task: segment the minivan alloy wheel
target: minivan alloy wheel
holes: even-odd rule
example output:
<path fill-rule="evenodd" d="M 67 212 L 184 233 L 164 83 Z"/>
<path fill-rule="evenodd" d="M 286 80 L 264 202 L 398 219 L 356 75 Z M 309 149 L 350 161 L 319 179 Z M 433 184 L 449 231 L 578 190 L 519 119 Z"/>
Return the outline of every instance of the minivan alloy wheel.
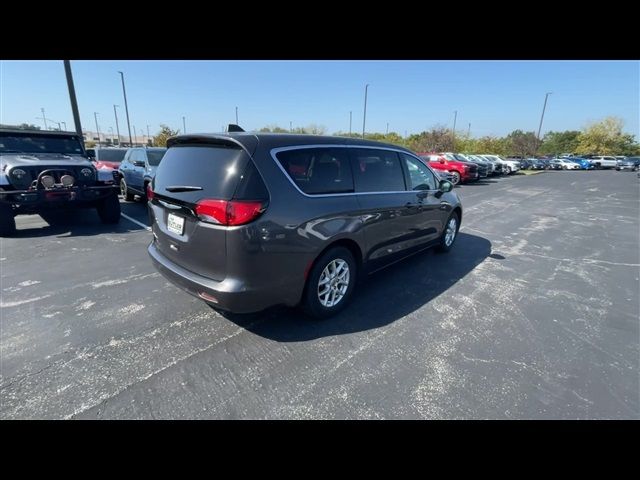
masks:
<path fill-rule="evenodd" d="M 457 231 L 457 222 L 455 217 L 452 217 L 447 224 L 445 235 L 445 244 L 447 247 L 451 246 L 455 238 Z"/>
<path fill-rule="evenodd" d="M 344 297 L 349 287 L 350 275 L 349 265 L 346 261 L 340 258 L 336 258 L 327 265 L 322 272 L 318 283 L 317 292 L 319 302 L 325 307 L 332 307 L 338 304 Z"/>

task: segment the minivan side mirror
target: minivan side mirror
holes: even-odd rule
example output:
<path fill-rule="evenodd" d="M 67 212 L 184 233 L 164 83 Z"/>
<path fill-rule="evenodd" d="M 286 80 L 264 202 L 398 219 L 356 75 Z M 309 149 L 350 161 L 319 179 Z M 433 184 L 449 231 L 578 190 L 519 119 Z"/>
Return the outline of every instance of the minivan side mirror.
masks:
<path fill-rule="evenodd" d="M 439 190 L 445 193 L 452 191 L 453 187 L 452 183 L 446 180 L 441 180 L 439 186 Z"/>

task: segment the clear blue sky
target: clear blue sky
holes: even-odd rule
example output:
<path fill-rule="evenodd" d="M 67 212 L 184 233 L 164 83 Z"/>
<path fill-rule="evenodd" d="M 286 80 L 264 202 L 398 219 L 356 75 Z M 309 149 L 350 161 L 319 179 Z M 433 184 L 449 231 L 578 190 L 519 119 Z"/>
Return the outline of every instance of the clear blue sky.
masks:
<path fill-rule="evenodd" d="M 458 111 L 456 130 L 466 131 L 470 122 L 472 135 L 504 135 L 515 129 L 537 131 L 545 92 L 551 91 L 542 131 L 579 129 L 589 122 L 610 115 L 621 117 L 625 122 L 625 130 L 639 137 L 640 62 L 634 61 L 73 61 L 72 66 L 83 128 L 95 130 L 94 111 L 99 113 L 100 130 L 106 132 L 115 126 L 112 104 L 122 105 L 119 111 L 120 131 L 125 133 L 126 123 L 119 70 L 124 70 L 131 122 L 141 132 L 148 124 L 153 134 L 162 122 L 181 130 L 183 114 L 188 132 L 212 132 L 235 120 L 235 107 L 239 107 L 239 124 L 248 131 L 275 124 L 288 129 L 290 120 L 296 127 L 314 123 L 325 126 L 329 133 L 349 129 L 349 111 L 353 111 L 353 131 L 362 131 L 364 84 L 370 83 L 367 110 L 367 131 L 385 132 L 388 121 L 390 131 L 416 133 L 438 124 L 453 126 L 454 109 Z M 64 122 L 72 130 L 72 118 L 62 61 L 0 61 L 0 122 L 10 124 L 27 122 L 42 125 L 40 108 L 44 107 L 47 118 Z"/>

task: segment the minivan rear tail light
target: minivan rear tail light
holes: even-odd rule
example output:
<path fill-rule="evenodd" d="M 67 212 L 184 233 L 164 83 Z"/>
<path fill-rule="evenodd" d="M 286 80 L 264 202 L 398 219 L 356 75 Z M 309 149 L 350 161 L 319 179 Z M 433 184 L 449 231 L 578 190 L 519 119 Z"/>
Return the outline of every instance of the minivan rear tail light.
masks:
<path fill-rule="evenodd" d="M 147 200 L 149 201 L 153 200 L 154 196 L 155 195 L 153 191 L 150 182 L 148 185 L 147 183 L 146 192 Z"/>
<path fill-rule="evenodd" d="M 206 199 L 198 202 L 195 207 L 195 212 L 199 219 L 205 222 L 230 226 L 242 225 L 250 222 L 256 219 L 265 211 L 266 207 L 265 202 L 255 201 L 222 200 Z"/>

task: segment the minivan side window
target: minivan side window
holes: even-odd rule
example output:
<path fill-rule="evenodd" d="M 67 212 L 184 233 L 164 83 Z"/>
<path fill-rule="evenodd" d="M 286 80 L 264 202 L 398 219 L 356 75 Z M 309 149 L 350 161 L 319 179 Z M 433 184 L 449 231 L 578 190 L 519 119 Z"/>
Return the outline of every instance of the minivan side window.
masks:
<path fill-rule="evenodd" d="M 400 152 L 400 156 L 404 163 L 408 173 L 408 187 L 412 190 L 436 190 L 436 186 L 438 183 L 434 175 L 429 168 L 424 165 L 421 161 L 409 155 Z"/>
<path fill-rule="evenodd" d="M 298 187 L 303 192 L 311 195 L 341 193 L 349 193 L 354 191 L 354 183 L 347 149 L 339 148 L 301 148 L 278 152 L 275 156 L 289 177 Z"/>
<path fill-rule="evenodd" d="M 404 176 L 400 161 L 397 153 L 389 150 L 360 148 L 350 148 L 355 185 L 356 192 L 362 193 L 373 192 L 402 191 L 406 191 Z"/>

